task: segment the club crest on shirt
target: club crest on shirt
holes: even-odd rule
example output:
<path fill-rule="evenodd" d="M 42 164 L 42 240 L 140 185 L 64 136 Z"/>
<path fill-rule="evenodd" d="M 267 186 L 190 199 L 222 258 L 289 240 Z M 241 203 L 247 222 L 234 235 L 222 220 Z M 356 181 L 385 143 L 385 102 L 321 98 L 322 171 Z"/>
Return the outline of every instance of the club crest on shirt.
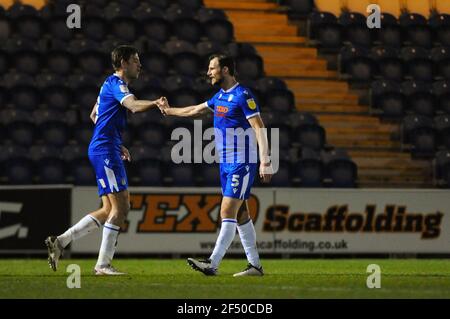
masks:
<path fill-rule="evenodd" d="M 128 93 L 129 91 L 127 86 L 125 85 L 119 85 L 120 91 L 123 93 Z"/>
<path fill-rule="evenodd" d="M 247 101 L 247 106 L 248 104 L 249 109 L 254 110 L 256 109 L 256 101 L 255 103 L 254 99 L 247 99 L 249 100 L 245 100 Z"/>

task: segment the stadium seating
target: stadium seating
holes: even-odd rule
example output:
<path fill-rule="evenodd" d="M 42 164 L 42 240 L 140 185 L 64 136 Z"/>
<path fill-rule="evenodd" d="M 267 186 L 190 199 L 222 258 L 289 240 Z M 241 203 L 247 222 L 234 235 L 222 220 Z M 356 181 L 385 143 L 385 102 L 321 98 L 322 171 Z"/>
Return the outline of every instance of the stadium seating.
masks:
<path fill-rule="evenodd" d="M 0 50 L 0 71 L 10 79 L 6 86 L 0 88 L 0 120 L 7 145 L 33 149 L 31 154 L 16 152 L 17 161 L 10 171 L 0 170 L 0 179 L 10 184 L 39 183 L 73 183 L 77 185 L 95 185 L 95 176 L 87 156 L 87 150 L 93 131 L 93 126 L 89 115 L 96 101 L 101 83 L 112 71 L 109 54 L 116 45 L 130 42 L 139 49 L 143 71 L 139 79 L 130 85 L 132 92 L 142 99 L 155 99 L 164 94 L 174 106 L 193 105 L 209 99 L 216 91 L 204 76 L 207 66 L 207 57 L 213 53 L 225 52 L 236 58 L 239 81 L 250 88 L 262 110 L 267 126 L 280 128 L 280 169 L 271 185 L 280 186 L 320 187 L 324 185 L 325 169 L 321 157 L 308 156 L 302 151 L 304 164 L 297 166 L 291 154 L 308 147 L 316 156 L 326 145 L 325 130 L 311 114 L 297 112 L 295 97 L 282 79 L 265 75 L 264 62 L 255 47 L 251 43 L 235 42 L 234 26 L 222 10 L 206 8 L 201 0 L 177 0 L 117 1 L 92 0 L 83 2 L 83 27 L 79 30 L 66 28 L 66 1 L 48 3 L 38 11 L 32 7 L 18 4 L 9 8 L 0 19 L 0 39 L 4 44 Z M 157 110 L 143 114 L 129 114 L 129 130 L 123 135 L 124 143 L 130 146 L 135 163 L 129 167 L 131 182 L 145 186 L 219 186 L 219 172 L 216 164 L 174 165 L 170 158 L 170 133 L 173 128 L 184 127 L 192 131 L 193 125 L 192 119 L 165 118 Z M 363 29 L 353 30 L 349 27 L 362 26 L 361 15 L 342 16 L 339 1 L 319 1 L 329 14 L 318 14 L 311 29 L 323 47 L 333 48 L 351 40 L 367 47 L 376 33 L 370 32 L 370 38 Z M 313 0 L 287 0 L 284 4 L 291 7 L 290 14 L 305 18 L 313 9 Z M 213 117 L 209 114 L 202 122 L 204 129 L 212 125 Z M 0 160 L 3 167 L 10 164 L 12 155 Z M 445 93 L 442 93 L 442 105 L 446 104 Z"/>

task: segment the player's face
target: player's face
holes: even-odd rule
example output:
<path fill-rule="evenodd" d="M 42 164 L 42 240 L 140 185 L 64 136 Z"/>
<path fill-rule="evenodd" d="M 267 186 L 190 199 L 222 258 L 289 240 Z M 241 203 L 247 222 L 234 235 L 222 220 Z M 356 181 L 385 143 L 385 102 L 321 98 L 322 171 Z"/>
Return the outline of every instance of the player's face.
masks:
<path fill-rule="evenodd" d="M 223 80 L 223 76 L 222 71 L 219 64 L 218 58 L 215 58 L 210 61 L 208 70 L 207 75 L 210 80 L 212 85 L 220 84 Z"/>
<path fill-rule="evenodd" d="M 130 58 L 126 63 L 126 68 L 125 72 L 127 73 L 127 77 L 130 79 L 137 79 L 138 77 L 142 66 L 140 62 L 138 54 L 135 54 L 130 57 Z"/>

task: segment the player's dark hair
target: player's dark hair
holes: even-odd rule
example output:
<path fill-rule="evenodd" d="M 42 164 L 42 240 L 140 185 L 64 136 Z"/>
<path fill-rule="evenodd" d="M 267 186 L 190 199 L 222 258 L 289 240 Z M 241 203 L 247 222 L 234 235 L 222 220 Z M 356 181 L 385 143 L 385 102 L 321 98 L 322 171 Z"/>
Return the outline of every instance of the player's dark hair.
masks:
<path fill-rule="evenodd" d="M 229 72 L 231 76 L 234 76 L 235 74 L 235 70 L 236 68 L 234 59 L 232 57 L 222 54 L 214 54 L 209 57 L 209 61 L 213 60 L 214 58 L 218 58 L 219 65 L 221 69 L 224 67 L 228 67 Z"/>
<path fill-rule="evenodd" d="M 128 61 L 132 55 L 137 54 L 138 52 L 136 48 L 128 45 L 120 45 L 113 50 L 111 54 L 112 64 L 114 70 L 118 70 L 121 66 L 121 63 L 122 59 L 126 61 Z"/>

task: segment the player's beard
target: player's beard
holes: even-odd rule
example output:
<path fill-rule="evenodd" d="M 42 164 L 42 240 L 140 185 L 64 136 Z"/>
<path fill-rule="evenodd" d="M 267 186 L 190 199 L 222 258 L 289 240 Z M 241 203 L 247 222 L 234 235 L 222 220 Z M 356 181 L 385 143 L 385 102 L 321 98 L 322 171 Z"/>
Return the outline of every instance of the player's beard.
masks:
<path fill-rule="evenodd" d="M 224 78 L 222 77 L 218 79 L 216 77 L 216 81 L 213 85 L 212 78 L 211 80 L 211 84 L 215 87 L 221 87 L 222 84 L 224 80 Z"/>

